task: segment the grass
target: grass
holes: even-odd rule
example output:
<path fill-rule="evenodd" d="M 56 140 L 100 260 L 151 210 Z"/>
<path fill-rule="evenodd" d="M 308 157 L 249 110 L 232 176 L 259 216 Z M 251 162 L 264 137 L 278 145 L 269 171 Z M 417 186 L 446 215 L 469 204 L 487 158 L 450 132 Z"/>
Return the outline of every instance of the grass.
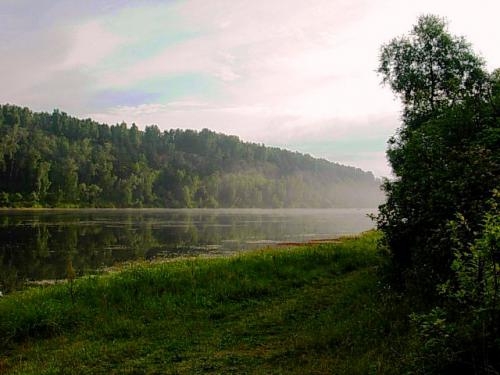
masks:
<path fill-rule="evenodd" d="M 281 249 L 265 249 L 242 255 L 223 258 L 200 258 L 157 264 L 138 264 L 107 275 L 77 279 L 73 283 L 34 288 L 3 297 L 0 301 L 0 373 L 22 374 L 228 374 L 397 374 L 401 372 L 402 354 L 407 346 L 404 309 L 389 300 L 377 276 L 377 269 L 382 261 L 375 250 L 378 233 L 371 232 L 354 239 L 347 239 L 338 244 L 320 244 L 312 246 Z"/>

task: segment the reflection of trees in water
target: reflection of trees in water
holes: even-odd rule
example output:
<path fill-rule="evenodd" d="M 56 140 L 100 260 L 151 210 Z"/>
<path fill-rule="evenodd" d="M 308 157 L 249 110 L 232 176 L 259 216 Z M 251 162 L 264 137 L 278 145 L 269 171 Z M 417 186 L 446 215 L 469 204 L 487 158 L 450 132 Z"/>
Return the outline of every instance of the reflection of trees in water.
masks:
<path fill-rule="evenodd" d="M 116 221 L 103 221 L 99 214 L 95 217 L 62 215 L 30 214 L 25 213 L 1 217 L 0 224 L 0 290 L 6 292 L 19 288 L 25 281 L 47 279 L 60 279 L 66 277 L 67 265 L 70 261 L 78 277 L 121 261 L 144 258 L 150 248 L 160 246 L 153 234 L 153 222 L 146 220 L 140 215 L 121 217 Z"/>
<path fill-rule="evenodd" d="M 19 212 L 0 215 L 0 290 L 7 291 L 18 288 L 25 280 L 57 279 L 66 277 L 67 264 L 70 260 L 78 276 L 89 273 L 112 264 L 133 259 L 151 258 L 157 256 L 173 256 L 191 252 L 198 253 L 205 251 L 207 246 L 226 244 L 224 251 L 242 249 L 248 241 L 265 240 L 284 240 L 289 235 L 300 235 L 320 231 L 321 223 L 317 216 L 283 213 L 273 215 L 251 211 L 244 212 L 236 211 L 185 210 L 173 211 L 139 211 L 117 210 L 113 211 L 65 211 L 61 213 L 53 211 Z M 335 220 L 341 220 L 339 224 L 351 226 L 351 232 L 367 229 L 353 225 L 364 213 L 324 219 L 329 229 L 335 224 Z"/>

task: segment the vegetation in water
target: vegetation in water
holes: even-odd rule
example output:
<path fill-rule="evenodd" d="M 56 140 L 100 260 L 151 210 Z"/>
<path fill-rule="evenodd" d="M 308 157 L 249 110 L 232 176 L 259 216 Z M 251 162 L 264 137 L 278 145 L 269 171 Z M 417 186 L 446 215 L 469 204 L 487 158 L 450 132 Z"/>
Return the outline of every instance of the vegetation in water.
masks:
<path fill-rule="evenodd" d="M 34 113 L 28 109 L 9 105 L 0 105 L 0 207 L 253 207 L 374 207 L 381 202 L 383 195 L 379 188 L 380 183 L 371 173 L 293 152 L 240 141 L 237 137 L 214 133 L 206 129 L 201 131 L 179 130 L 162 131 L 155 125 L 147 126 L 143 132 L 134 124 L 129 127 L 124 123 L 111 126 L 97 123 L 89 119 L 80 120 L 56 110 L 52 113 Z"/>

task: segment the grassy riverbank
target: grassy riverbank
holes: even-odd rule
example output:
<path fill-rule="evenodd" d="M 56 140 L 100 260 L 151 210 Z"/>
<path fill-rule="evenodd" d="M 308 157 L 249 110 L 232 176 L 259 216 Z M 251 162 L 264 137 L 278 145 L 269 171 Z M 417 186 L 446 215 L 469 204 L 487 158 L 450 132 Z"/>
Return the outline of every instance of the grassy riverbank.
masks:
<path fill-rule="evenodd" d="M 71 283 L 31 289 L 0 298 L 0 373 L 26 374 L 145 373 L 194 374 L 198 373 L 313 374 L 397 374 L 402 350 L 407 346 L 402 308 L 386 299 L 376 274 L 381 262 L 375 248 L 377 233 L 368 233 L 356 239 L 348 239 L 336 244 L 323 244 L 285 249 L 265 249 L 242 255 L 224 258 L 182 260 L 154 265 L 134 265 L 119 272 L 97 277 L 79 279 Z"/>

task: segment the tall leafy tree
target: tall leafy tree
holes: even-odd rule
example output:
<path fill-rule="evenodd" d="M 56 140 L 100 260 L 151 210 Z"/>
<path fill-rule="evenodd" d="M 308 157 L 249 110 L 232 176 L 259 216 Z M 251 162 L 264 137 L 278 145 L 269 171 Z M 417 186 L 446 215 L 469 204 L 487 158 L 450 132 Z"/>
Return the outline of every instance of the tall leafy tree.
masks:
<path fill-rule="evenodd" d="M 414 285 L 426 293 L 434 293 L 436 285 L 448 278 L 453 257 L 453 247 L 447 232 L 447 223 L 460 213 L 467 221 L 469 230 L 462 235 L 465 242 L 472 242 L 482 225 L 486 202 L 500 182 L 499 154 L 498 143 L 493 142 L 491 132 L 499 129 L 498 113 L 492 112 L 493 105 L 495 78 L 486 72 L 482 59 L 474 54 L 470 46 L 464 39 L 449 34 L 444 20 L 433 15 L 421 16 L 409 35 L 397 38 L 382 47 L 379 70 L 384 80 L 402 100 L 403 108 L 402 124 L 396 135 L 389 140 L 388 158 L 395 176 L 394 180 L 385 182 L 384 188 L 387 193 L 387 202 L 379 208 L 378 225 L 384 233 L 400 281 Z"/>
<path fill-rule="evenodd" d="M 400 98 L 404 106 L 405 119 L 408 125 L 414 120 L 419 121 L 424 117 L 455 104 L 470 100 L 484 97 L 487 91 L 487 76 L 482 59 L 474 53 L 469 43 L 462 37 L 453 36 L 447 31 L 445 20 L 434 15 L 427 15 L 419 17 L 418 21 L 409 34 L 395 39 L 382 47 L 378 72 L 382 74 L 384 83 L 388 84 L 391 88 Z"/>

